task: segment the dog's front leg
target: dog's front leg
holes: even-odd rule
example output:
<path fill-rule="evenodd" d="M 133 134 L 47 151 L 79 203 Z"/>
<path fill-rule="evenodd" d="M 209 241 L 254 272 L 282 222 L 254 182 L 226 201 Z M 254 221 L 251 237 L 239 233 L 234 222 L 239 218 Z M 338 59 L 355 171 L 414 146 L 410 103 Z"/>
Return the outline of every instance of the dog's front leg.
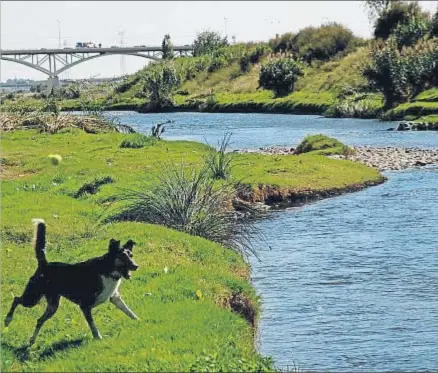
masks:
<path fill-rule="evenodd" d="M 92 317 L 91 310 L 91 308 L 89 307 L 81 307 L 81 309 L 92 332 L 94 338 L 97 339 L 102 339 L 101 335 L 100 335 L 99 331 L 96 326 Z"/>
<path fill-rule="evenodd" d="M 121 298 L 120 294 L 117 292 L 111 296 L 110 301 L 113 304 L 131 318 L 136 320 L 140 320 L 139 319 L 133 312 L 124 302 Z"/>

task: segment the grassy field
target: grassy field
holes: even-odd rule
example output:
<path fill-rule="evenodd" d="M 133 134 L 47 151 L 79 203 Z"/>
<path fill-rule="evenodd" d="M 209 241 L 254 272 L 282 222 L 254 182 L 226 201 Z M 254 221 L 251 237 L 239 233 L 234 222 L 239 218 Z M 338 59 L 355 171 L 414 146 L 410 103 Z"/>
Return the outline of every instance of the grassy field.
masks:
<path fill-rule="evenodd" d="M 109 304 L 100 305 L 94 312 L 96 323 L 104 337 L 103 341 L 93 341 L 85 321 L 77 306 L 64 300 L 57 314 L 46 323 L 28 356 L 24 348 L 33 330 L 36 320 L 43 313 L 44 303 L 30 309 L 19 308 L 9 328 L 2 327 L 1 371 L 183 371 L 196 370 L 249 371 L 270 370 L 273 366 L 269 358 L 262 358 L 254 348 L 254 329 L 244 316 L 232 311 L 235 307 L 233 300 L 239 299 L 252 309 L 258 312 L 260 302 L 249 280 L 249 267 L 240 255 L 215 243 L 158 226 L 132 222 L 104 224 L 103 219 L 111 213 L 113 196 L 125 188 L 148 188 L 151 176 L 156 175 L 164 163 L 183 164 L 187 167 L 199 167 L 207 149 L 204 144 L 182 141 L 159 141 L 137 149 L 119 147 L 126 135 L 112 133 L 91 135 L 75 130 L 64 130 L 56 135 L 38 134 L 34 131 L 21 131 L 2 133 L 2 233 L 1 313 L 2 321 L 14 296 L 19 295 L 37 265 L 30 242 L 32 234 L 31 218 L 45 218 L 48 229 L 47 257 L 53 261 L 74 262 L 105 253 L 110 237 L 125 240 L 132 238 L 136 241 L 135 258 L 140 267 L 131 280 L 122 284 L 121 293 L 126 302 L 139 317 L 141 321 L 133 321 Z M 377 180 L 381 177 L 377 171 L 349 161 L 331 160 L 312 152 L 298 156 L 264 156 L 252 154 L 235 156 L 233 177 L 256 189 L 260 185 L 274 185 L 298 190 L 309 189 L 322 190 Z M 88 194 L 78 193 L 85 184 L 93 182 L 98 177 L 110 177 L 113 181 Z M 47 157 L 51 154 L 60 154 L 62 160 L 57 166 Z"/>

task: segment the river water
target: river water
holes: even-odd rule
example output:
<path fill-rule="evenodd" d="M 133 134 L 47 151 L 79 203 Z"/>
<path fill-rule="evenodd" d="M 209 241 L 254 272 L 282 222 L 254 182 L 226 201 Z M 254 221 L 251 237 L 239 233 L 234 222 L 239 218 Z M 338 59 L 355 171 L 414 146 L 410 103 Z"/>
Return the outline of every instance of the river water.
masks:
<path fill-rule="evenodd" d="M 282 211 L 270 212 L 270 218 L 257 223 L 270 242 L 271 250 L 261 242 L 257 244 L 261 261 L 252 260 L 254 284 L 263 301 L 263 312 L 259 327 L 259 347 L 262 354 L 272 356 L 279 368 L 339 372 L 438 371 L 438 167 L 384 173 L 390 179 L 384 184 L 361 191 Z M 309 116 L 254 114 L 207 114 L 195 113 L 141 114 L 125 112 L 110 114 L 144 132 L 148 132 L 153 124 L 167 120 L 175 121 L 165 126 L 164 138 L 203 141 L 215 145 L 227 130 L 232 132 L 232 148 L 252 148 L 275 145 L 295 146 L 306 134 L 322 133 L 335 137 L 350 145 L 394 146 L 438 148 L 438 132 L 395 132 L 385 131 L 395 123 L 384 123 L 372 120 L 332 119 Z"/>

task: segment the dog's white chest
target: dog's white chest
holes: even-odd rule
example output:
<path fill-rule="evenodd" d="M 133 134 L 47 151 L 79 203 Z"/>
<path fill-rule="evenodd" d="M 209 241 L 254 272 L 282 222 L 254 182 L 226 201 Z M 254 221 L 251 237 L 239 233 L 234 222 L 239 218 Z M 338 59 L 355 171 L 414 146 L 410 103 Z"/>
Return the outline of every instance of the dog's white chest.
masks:
<path fill-rule="evenodd" d="M 95 306 L 107 301 L 108 301 L 113 294 L 116 293 L 121 282 L 121 278 L 117 280 L 111 277 L 101 276 L 102 283 L 103 287 L 102 291 L 98 294 L 96 301 L 94 304 Z"/>

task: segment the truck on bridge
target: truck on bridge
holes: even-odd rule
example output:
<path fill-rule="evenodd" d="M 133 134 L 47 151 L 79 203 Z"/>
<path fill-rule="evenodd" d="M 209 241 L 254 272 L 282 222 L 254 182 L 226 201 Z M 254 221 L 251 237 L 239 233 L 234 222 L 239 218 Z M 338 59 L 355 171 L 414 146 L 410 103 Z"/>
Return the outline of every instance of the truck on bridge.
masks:
<path fill-rule="evenodd" d="M 76 48 L 96 48 L 101 47 L 101 44 L 97 45 L 95 43 L 91 42 L 77 42 L 76 44 Z"/>

